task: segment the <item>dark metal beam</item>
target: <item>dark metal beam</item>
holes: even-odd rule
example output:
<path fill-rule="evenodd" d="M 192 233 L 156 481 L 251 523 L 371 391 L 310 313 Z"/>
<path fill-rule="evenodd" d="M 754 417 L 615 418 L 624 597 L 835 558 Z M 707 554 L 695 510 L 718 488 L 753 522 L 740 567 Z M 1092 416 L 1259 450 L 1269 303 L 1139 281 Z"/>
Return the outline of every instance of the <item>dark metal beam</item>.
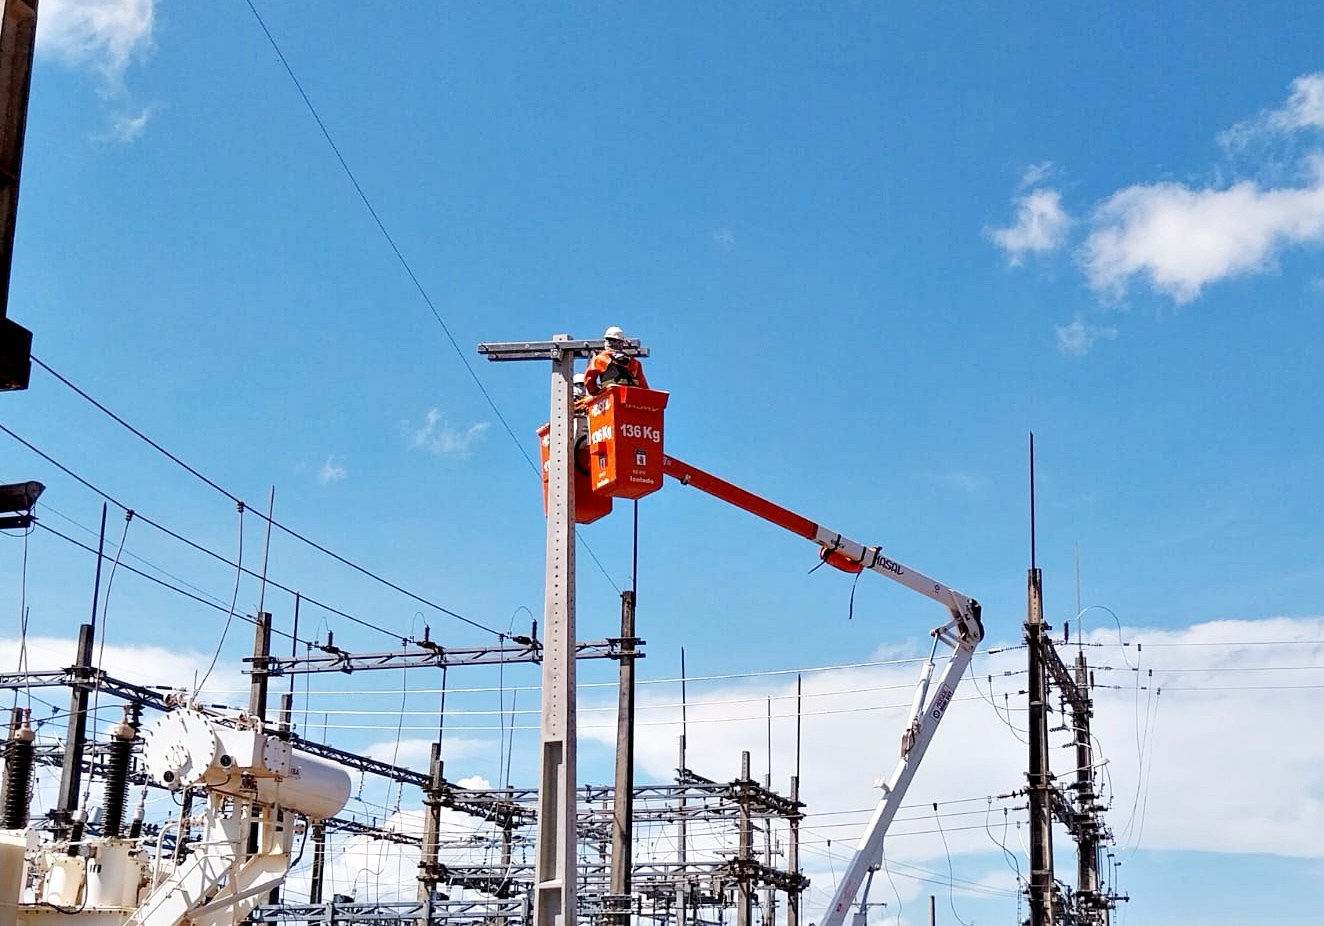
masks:
<path fill-rule="evenodd" d="M 0 390 L 27 389 L 31 368 L 31 332 L 7 318 L 8 304 L 18 210 L 18 196 L 37 27 L 37 0 L 4 0 L 3 21 L 0 25 Z"/>
<path fill-rule="evenodd" d="M 323 647 L 322 654 L 299 657 L 268 657 L 265 661 L 267 676 L 340 672 L 349 674 L 357 671 L 428 668 L 521 663 L 541 663 L 543 659 L 542 642 L 526 638 L 515 638 L 512 642 L 486 646 L 464 647 L 444 647 L 437 644 L 418 642 L 419 649 L 391 652 L 354 653 L 332 646 Z M 614 638 L 600 641 L 580 641 L 575 644 L 576 659 L 617 659 L 622 657 L 622 640 Z"/>

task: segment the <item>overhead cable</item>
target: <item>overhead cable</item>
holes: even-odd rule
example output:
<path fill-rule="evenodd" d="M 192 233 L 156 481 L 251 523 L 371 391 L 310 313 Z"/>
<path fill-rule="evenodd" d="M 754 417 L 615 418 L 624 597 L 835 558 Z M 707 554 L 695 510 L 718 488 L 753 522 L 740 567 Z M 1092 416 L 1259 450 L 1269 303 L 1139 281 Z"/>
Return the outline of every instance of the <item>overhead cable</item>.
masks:
<path fill-rule="evenodd" d="M 253 578 L 262 578 L 258 573 L 186 537 L 145 515 L 88 481 L 5 426 L 0 423 L 0 430 L 8 435 L 94 493 L 123 510 L 127 516 L 134 517 L 172 538 L 212 558 Z M 305 601 L 332 614 L 395 639 L 402 639 L 400 634 L 361 618 L 356 617 L 301 593 L 272 579 L 266 579 L 267 584 L 292 595 L 298 595 Z"/>
<path fill-rule="evenodd" d="M 251 0 L 245 0 L 250 10 L 342 169 L 391 251 L 425 304 L 441 328 L 460 361 L 482 396 L 532 471 L 539 473 L 540 469 L 488 391 L 440 313 L 437 307 L 382 220 L 339 148 L 285 55 Z M 619 592 L 619 588 L 586 540 L 580 535 L 578 541 L 611 585 Z"/>
<path fill-rule="evenodd" d="M 418 602 L 471 626 L 497 636 L 501 635 L 499 631 L 466 617 L 414 593 L 350 560 L 260 512 L 254 513 L 277 529 L 371 579 Z M 186 471 L 236 504 L 243 504 L 242 500 L 173 454 L 47 365 L 34 355 L 31 360 L 133 434 Z M 52 459 L 34 448 L 7 428 L 0 426 L 4 431 L 53 463 Z M 78 480 L 88 487 L 98 491 L 85 481 Z M 64 467 L 60 466 L 67 474 L 74 475 Z"/>
<path fill-rule="evenodd" d="M 155 576 L 121 562 L 119 567 L 191 600 L 223 613 L 227 613 L 230 609 L 191 592 L 173 585 Z M 64 540 L 96 556 L 97 550 L 37 520 L 35 526 Z M 236 612 L 236 617 L 256 625 L 256 617 Z M 289 633 L 273 628 L 272 633 L 288 638 L 292 638 Z"/>

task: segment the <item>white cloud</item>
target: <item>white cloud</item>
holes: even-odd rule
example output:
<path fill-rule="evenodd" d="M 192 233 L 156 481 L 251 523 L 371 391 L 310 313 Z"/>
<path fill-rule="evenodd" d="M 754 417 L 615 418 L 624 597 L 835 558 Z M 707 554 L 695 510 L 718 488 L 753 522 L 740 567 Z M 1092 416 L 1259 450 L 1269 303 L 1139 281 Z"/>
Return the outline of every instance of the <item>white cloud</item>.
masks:
<path fill-rule="evenodd" d="M 38 53 L 51 55 L 68 64 L 89 66 L 117 84 L 132 57 L 151 47 L 155 0 L 42 0 L 38 19 Z"/>
<path fill-rule="evenodd" d="M 1181 304 L 1195 299 L 1206 285 L 1228 278 L 1271 270 L 1279 253 L 1287 247 L 1324 241 L 1324 157 L 1315 157 L 1310 164 L 1310 181 L 1304 186 L 1265 190 L 1248 181 L 1223 189 L 1193 189 L 1177 182 L 1132 186 L 1115 193 L 1096 209 L 1092 217 L 1093 228 L 1083 248 L 1082 261 L 1091 287 L 1110 297 L 1121 296 L 1135 277 Z"/>
<path fill-rule="evenodd" d="M 440 410 L 433 408 L 427 412 L 423 426 L 413 431 L 412 438 L 412 446 L 419 447 L 440 455 L 467 455 L 476 439 L 489 428 L 489 424 L 485 422 L 476 423 L 463 430 L 456 430 L 445 423 Z"/>
<path fill-rule="evenodd" d="M 426 770 L 429 766 L 433 739 L 407 738 L 399 741 L 391 740 L 371 744 L 362 750 L 365 755 L 390 764 Z M 443 743 L 442 760 L 446 762 L 489 756 L 493 749 L 492 743 L 481 739 L 451 736 L 447 736 Z M 465 786 L 488 788 L 486 784 Z"/>
<path fill-rule="evenodd" d="M 1324 859 L 1324 717 L 1307 694 L 1324 684 L 1324 618 L 1224 620 L 1171 629 L 1121 627 L 1094 619 L 1092 608 L 1071 621 L 1074 630 L 1084 625 L 1087 657 L 1095 675 L 1093 729 L 1107 819 L 1120 848 Z M 796 764 L 795 729 L 802 727 L 801 778 L 806 810 L 803 863 L 812 883 L 807 920 L 822 907 L 878 796 L 870 781 L 891 771 L 921 660 L 898 658 L 891 646 L 870 664 L 803 672 L 802 718 L 798 723 L 796 675 L 689 681 L 687 766 L 710 778 L 729 781 L 737 776 L 741 749 L 753 753 L 755 778 L 762 780 L 770 750 L 773 788 L 783 793 Z M 908 910 L 953 868 L 963 879 L 952 888 L 958 899 L 996 892 L 1015 901 L 1012 870 L 991 868 L 987 856 L 1001 841 L 1026 870 L 1015 821 L 1023 819 L 1019 798 L 996 798 L 1024 786 L 1025 655 L 1013 628 L 1006 626 L 1007 647 L 991 640 L 982 650 L 913 782 L 887 843 L 887 878 L 874 881 L 876 896 L 888 900 L 891 880 Z M 356 836 L 339 841 L 328 862 L 328 893 L 353 892 L 359 900 L 410 898 L 416 889 L 417 850 Z M 672 780 L 680 722 L 679 683 L 642 685 L 637 712 L 640 780 Z M 152 648 L 106 647 L 106 668 L 115 676 L 140 684 L 187 683 L 210 656 Z M 489 822 L 443 810 L 444 861 L 456 865 L 489 861 L 498 834 Z M 74 650 L 72 639 L 30 639 L 27 650 L 33 669 L 66 667 Z M 581 736 L 610 747 L 615 733 L 615 720 L 581 695 Z M 1054 699 L 1051 763 L 1060 783 L 1072 778 L 1070 737 Z M 414 806 L 400 810 L 398 796 L 383 826 L 417 836 L 422 815 Z M 693 832 L 695 855 L 716 857 L 731 847 Z M 637 858 L 674 853 L 675 844 L 666 839 L 637 849 Z M 384 805 L 370 796 L 350 809 L 361 816 L 380 814 Z M 422 754 L 428 744 L 421 739 L 403 741 L 400 756 Z M 0 640 L 0 658 L 16 665 L 16 640 Z M 292 877 L 290 897 L 307 894 L 306 873 Z M 243 691 L 247 682 L 234 670 L 226 685 Z M 464 778 L 461 786 L 489 788 L 482 778 Z M 1264 780 L 1268 768 L 1273 787 L 1247 786 Z M 831 857 L 822 849 L 825 837 L 834 841 Z M 593 695 L 614 708 L 614 695 Z M 921 652 L 919 642 L 904 648 L 908 655 Z"/>
<path fill-rule="evenodd" d="M 1132 632 L 1130 638 L 1144 646 L 1143 657 L 1154 670 L 1154 694 L 1115 691 L 1099 697 L 1101 719 L 1121 724 L 1142 700 L 1153 704 L 1149 749 L 1138 763 L 1134 750 L 1126 760 L 1116 798 L 1132 797 L 1115 821 L 1120 839 L 1141 840 L 1150 849 L 1188 849 L 1230 853 L 1255 852 L 1302 858 L 1324 858 L 1324 846 L 1309 835 L 1324 824 L 1324 765 L 1320 764 L 1324 718 L 1298 708 L 1292 697 L 1278 697 L 1268 692 L 1319 685 L 1324 655 L 1324 620 L 1281 618 L 1257 621 L 1232 620 L 1209 622 L 1178 630 Z M 1266 764 L 1273 769 L 1274 787 L 1268 791 L 1244 786 L 1261 778 Z M 1136 787 L 1140 789 L 1136 820 L 1124 836 Z M 1219 814 L 1202 813 L 1213 801 L 1218 801 Z M 1141 664 L 1132 675 L 1144 676 L 1145 666 Z M 1143 780 L 1131 777 L 1143 765 Z"/>
<path fill-rule="evenodd" d="M 317 478 L 320 485 L 327 485 L 345 479 L 348 474 L 346 469 L 335 456 L 329 456 L 320 469 Z"/>
<path fill-rule="evenodd" d="M 1235 149 L 1244 147 L 1257 138 L 1274 135 L 1285 135 L 1308 129 L 1324 129 L 1324 71 L 1298 77 L 1291 84 L 1289 97 L 1282 107 L 1261 113 L 1257 118 L 1236 125 L 1219 135 L 1219 142 L 1225 147 Z"/>
<path fill-rule="evenodd" d="M 213 654 L 144 644 L 127 646 L 99 642 L 94 653 L 102 669 L 111 677 L 136 684 L 191 692 L 201 679 L 207 680 L 200 692 L 202 699 L 234 705 L 247 704 L 250 679 L 242 674 L 243 667 L 223 652 L 213 667 Z M 45 637 L 28 637 L 25 642 L 26 670 L 37 672 L 65 668 L 74 663 L 76 655 L 76 640 L 69 638 Z M 19 640 L 11 638 L 0 638 L 0 661 L 9 666 L 18 665 Z M 226 638 L 231 642 L 247 636 L 252 627 L 235 617 Z M 217 638 L 224 623 L 224 614 L 218 614 L 214 632 Z M 113 607 L 110 619 L 112 626 L 118 618 Z M 206 636 L 199 629 L 196 634 L 200 642 Z"/>
<path fill-rule="evenodd" d="M 1292 83 L 1292 93 L 1285 108 L 1279 113 L 1278 120 L 1286 128 L 1295 129 L 1308 127 L 1324 129 L 1324 71 L 1299 77 Z"/>
<path fill-rule="evenodd" d="M 1310 859 L 1324 858 L 1318 836 L 1324 817 L 1324 716 L 1294 689 L 1324 684 L 1324 618 L 1213 622 L 1172 630 L 1129 628 L 1102 627 L 1086 613 L 1088 657 L 1095 675 L 1093 732 L 1108 824 L 1117 834 L 1119 849 L 1259 853 Z M 918 773 L 886 844 L 889 869 L 911 864 L 946 873 L 948 852 L 968 871 L 998 849 L 984 818 L 1000 838 L 1005 814 L 1017 801 L 984 800 L 1023 787 L 1026 763 L 1024 686 L 1025 652 L 1016 641 L 1000 653 L 993 640 L 977 659 Z M 819 844 L 826 835 L 838 846 L 833 868 L 822 853 L 804 857 L 821 904 L 879 797 L 872 780 L 892 772 L 919 660 L 803 673 L 801 798 L 809 804 L 803 829 L 807 842 Z M 689 683 L 687 766 L 719 780 L 736 777 L 741 749 L 755 756 L 754 777 L 763 780 L 771 728 L 772 787 L 784 793 L 795 767 L 796 683 L 794 675 L 743 682 Z M 637 758 L 652 779 L 665 781 L 673 775 L 680 724 L 679 692 L 649 686 L 639 700 Z M 1070 740 L 1055 702 L 1051 762 L 1059 779 L 1072 778 Z M 581 735 L 610 745 L 615 728 L 608 712 L 580 725 Z M 1274 788 L 1267 790 L 1245 786 L 1262 778 L 1265 766 L 1273 768 Z M 1007 847 L 1025 862 L 1013 827 Z M 939 834 L 931 805 L 948 815 Z M 1015 889 L 1010 869 L 996 885 Z M 959 813 L 976 813 L 962 825 L 952 823 Z"/>
<path fill-rule="evenodd" d="M 1117 329 L 1087 324 L 1081 318 L 1077 318 L 1069 324 L 1056 326 L 1057 345 L 1061 353 L 1074 356 L 1082 356 L 1088 353 L 1097 341 L 1116 339 Z"/>
<path fill-rule="evenodd" d="M 1071 221 L 1061 204 L 1061 193 L 1054 188 L 1041 187 L 1017 197 L 1016 222 L 1010 227 L 987 230 L 989 238 L 1003 250 L 1012 266 L 1022 266 L 1026 255 L 1051 253 L 1065 242 Z M 1027 177 L 1034 176 L 1038 169 L 1032 167 Z"/>
<path fill-rule="evenodd" d="M 1257 162 L 1250 179 L 1232 183 L 1193 184 L 1178 182 L 1137 183 L 1115 191 L 1095 207 L 1086 221 L 1087 234 L 1077 256 L 1088 283 L 1103 300 L 1119 300 L 1137 283 L 1182 305 L 1198 298 L 1206 286 L 1228 279 L 1271 272 L 1286 250 L 1324 243 L 1324 151 L 1316 133 L 1324 128 L 1324 71 L 1297 76 L 1284 103 L 1217 136 L 1229 153 L 1242 153 L 1255 141 Z M 1022 264 L 1027 255 L 1048 253 L 1066 242 L 1071 223 L 1057 190 L 1041 185 L 1052 173 L 1051 161 L 1027 167 L 1013 225 L 984 232 L 1004 251 L 1013 267 Z M 1059 350 L 1082 355 L 1101 338 L 1115 337 L 1114 329 L 1091 327 L 1079 321 L 1057 328 Z"/>

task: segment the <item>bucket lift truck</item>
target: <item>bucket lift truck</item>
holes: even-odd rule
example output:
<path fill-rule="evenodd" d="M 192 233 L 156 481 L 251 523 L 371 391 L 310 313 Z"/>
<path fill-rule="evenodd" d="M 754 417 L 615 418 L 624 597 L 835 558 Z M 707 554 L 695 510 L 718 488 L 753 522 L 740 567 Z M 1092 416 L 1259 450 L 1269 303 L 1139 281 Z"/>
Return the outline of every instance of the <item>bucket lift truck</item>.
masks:
<path fill-rule="evenodd" d="M 933 648 L 923 666 L 900 746 L 900 758 L 891 776 L 876 783 L 883 793 L 821 922 L 822 926 L 842 926 L 858 892 L 881 862 L 883 840 L 927 748 L 983 635 L 979 602 L 884 555 L 880 546 L 867 547 L 674 457 L 662 455 L 663 474 L 742 509 L 818 544 L 823 562 L 853 575 L 870 569 L 945 606 L 950 620 L 932 630 Z M 952 649 L 934 687 L 933 679 L 939 644 Z"/>
<path fill-rule="evenodd" d="M 885 555 L 880 547 L 863 545 L 707 472 L 664 453 L 663 417 L 669 394 L 639 387 L 614 385 L 584 403 L 576 425 L 583 438 L 575 451 L 575 520 L 585 524 L 610 513 L 612 497 L 638 498 L 660 489 L 666 476 L 704 492 L 818 544 L 823 562 L 852 575 L 871 570 L 941 604 L 948 612 L 948 620 L 931 631 L 933 646 L 921 672 L 900 745 L 900 758 L 891 775 L 875 782 L 883 793 L 821 922 L 821 926 L 842 926 L 857 895 L 881 862 L 884 836 L 984 634 L 979 602 Z M 938 646 L 951 649 L 934 683 Z M 548 454 L 544 443 L 543 457 L 544 501 L 546 497 Z"/>

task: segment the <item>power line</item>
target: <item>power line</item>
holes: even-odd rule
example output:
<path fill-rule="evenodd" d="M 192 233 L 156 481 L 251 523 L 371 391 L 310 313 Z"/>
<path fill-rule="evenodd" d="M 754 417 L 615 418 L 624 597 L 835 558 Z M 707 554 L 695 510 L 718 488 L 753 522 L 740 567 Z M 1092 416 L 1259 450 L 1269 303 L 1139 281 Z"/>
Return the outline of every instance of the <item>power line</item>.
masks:
<path fill-rule="evenodd" d="M 389 248 L 438 324 L 468 374 L 531 470 L 537 474 L 540 469 L 486 388 L 433 301 L 389 231 L 336 143 L 322 118 L 282 50 L 251 0 L 246 0 L 247 5 L 344 172 Z M 618 594 L 620 589 L 587 541 L 581 536 L 577 540 Z"/>
<path fill-rule="evenodd" d="M 282 50 L 251 0 L 246 0 L 249 8 L 346 176 L 390 249 L 444 333 L 464 367 L 484 398 L 532 469 L 536 472 L 538 467 L 485 387 L 431 298 L 387 228 L 334 140 L 327 127 Z"/>
<path fill-rule="evenodd" d="M 1 423 L 0 430 L 94 493 L 123 510 L 126 514 L 136 518 L 172 538 L 212 558 L 253 578 L 261 578 L 260 574 L 186 537 L 145 515 L 98 487 L 20 436 Z M 319 601 L 267 577 L 267 584 L 292 595 L 298 594 L 305 602 L 357 624 L 395 639 L 402 639 L 401 635 L 364 619 L 356 617 Z M 263 519 L 268 520 L 254 509 L 249 509 Z"/>
<path fill-rule="evenodd" d="M 206 596 L 220 603 L 220 598 L 132 552 L 125 550 L 124 554 L 160 574 L 201 595 Z M 72 526 L 81 530 L 89 536 L 96 537 L 97 532 L 49 504 L 43 500 L 41 508 L 43 512 L 55 515 Z"/>
<path fill-rule="evenodd" d="M 222 613 L 229 613 L 230 609 L 172 584 L 122 562 L 119 567 L 184 597 Z M 37 520 L 35 526 L 64 540 L 94 555 L 99 552 L 95 549 Z M 256 618 L 236 611 L 235 616 L 252 624 L 256 624 Z M 272 632 L 293 640 L 290 634 L 273 628 Z"/>
<path fill-rule="evenodd" d="M 277 529 L 371 579 L 417 602 L 425 605 L 464 623 L 499 637 L 501 632 L 457 613 L 428 599 L 416 594 L 346 558 L 274 519 L 255 510 L 256 515 Z M 225 489 L 169 451 L 50 367 L 34 355 L 31 360 L 117 423 L 189 473 L 237 505 L 244 504 L 242 499 Z M 6 432 L 34 450 L 31 446 L 5 427 Z M 55 464 L 52 459 L 41 453 L 44 458 Z M 83 480 L 79 479 L 85 485 L 96 490 Z M 62 466 L 69 475 L 74 475 Z"/>

